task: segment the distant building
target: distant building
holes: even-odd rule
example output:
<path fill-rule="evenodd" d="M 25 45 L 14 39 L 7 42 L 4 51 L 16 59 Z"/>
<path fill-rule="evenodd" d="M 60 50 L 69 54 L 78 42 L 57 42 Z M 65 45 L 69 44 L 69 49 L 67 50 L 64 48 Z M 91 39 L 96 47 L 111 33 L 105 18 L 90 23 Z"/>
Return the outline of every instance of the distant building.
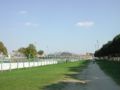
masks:
<path fill-rule="evenodd" d="M 4 55 L 1 51 L 0 56 L 0 58 L 6 58 L 8 56 Z"/>
<path fill-rule="evenodd" d="M 87 60 L 88 59 L 93 59 L 94 58 L 94 54 L 93 53 L 89 53 L 87 52 L 85 56 Z"/>
<path fill-rule="evenodd" d="M 45 57 L 54 58 L 62 58 L 60 59 L 64 58 L 68 58 L 68 59 L 70 58 L 73 59 L 71 58 L 76 59 L 85 60 L 89 60 L 93 59 L 94 55 L 93 53 L 80 54 L 76 54 L 68 52 L 56 52 L 58 53 L 49 54 Z"/>
<path fill-rule="evenodd" d="M 27 57 L 23 54 L 17 51 L 12 51 L 11 55 L 9 56 L 12 58 L 25 58 Z"/>
<path fill-rule="evenodd" d="M 41 54 L 37 54 L 37 57 L 40 58 L 45 57 L 45 54 L 39 55 Z"/>
<path fill-rule="evenodd" d="M 1 51 L 0 53 L 0 58 L 2 58 L 3 57 L 3 53 Z"/>

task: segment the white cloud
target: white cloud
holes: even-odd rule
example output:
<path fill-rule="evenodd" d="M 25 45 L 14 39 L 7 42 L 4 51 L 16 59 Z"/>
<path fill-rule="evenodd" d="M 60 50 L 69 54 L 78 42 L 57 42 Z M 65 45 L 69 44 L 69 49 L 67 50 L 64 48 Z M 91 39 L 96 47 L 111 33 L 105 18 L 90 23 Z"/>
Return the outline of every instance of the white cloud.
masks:
<path fill-rule="evenodd" d="M 29 13 L 25 10 L 21 10 L 20 12 L 19 10 L 19 14 L 25 14 Z"/>
<path fill-rule="evenodd" d="M 30 27 L 30 26 L 35 27 L 36 27 L 40 24 L 30 22 L 26 22 L 25 24 L 24 22 L 24 25 Z"/>
<path fill-rule="evenodd" d="M 78 26 L 81 27 L 90 27 L 94 26 L 95 23 L 92 21 L 81 21 L 75 24 Z"/>

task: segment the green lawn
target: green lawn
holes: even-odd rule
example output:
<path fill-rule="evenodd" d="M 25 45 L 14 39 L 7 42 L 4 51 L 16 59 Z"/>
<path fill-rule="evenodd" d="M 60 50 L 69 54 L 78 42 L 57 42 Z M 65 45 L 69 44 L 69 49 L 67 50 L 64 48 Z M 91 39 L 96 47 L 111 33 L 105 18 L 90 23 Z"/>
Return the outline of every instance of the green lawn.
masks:
<path fill-rule="evenodd" d="M 73 71 L 70 70 L 71 67 L 77 67 L 82 68 L 83 65 L 86 64 L 85 61 L 81 61 L 77 62 L 71 62 L 59 64 L 54 65 L 50 65 L 39 67 L 30 68 L 26 69 L 12 70 L 11 72 L 9 71 L 0 72 L 0 90 L 43 90 L 40 88 L 44 88 L 44 86 L 46 86 L 56 82 L 63 79 L 65 75 L 65 74 L 69 74 L 73 72 Z"/>
<path fill-rule="evenodd" d="M 116 83 L 120 85 L 120 62 L 116 61 L 110 61 L 104 60 L 100 60 L 96 62 L 98 63 L 98 64 L 103 71 L 113 79 Z"/>

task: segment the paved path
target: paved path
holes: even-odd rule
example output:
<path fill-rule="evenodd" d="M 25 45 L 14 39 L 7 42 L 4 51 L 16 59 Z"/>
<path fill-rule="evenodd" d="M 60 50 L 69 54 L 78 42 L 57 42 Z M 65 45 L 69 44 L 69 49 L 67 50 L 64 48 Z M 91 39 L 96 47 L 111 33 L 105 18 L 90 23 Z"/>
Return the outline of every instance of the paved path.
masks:
<path fill-rule="evenodd" d="M 84 84 L 82 84 L 70 83 L 65 86 L 62 90 L 120 90 L 120 86 L 119 86 L 108 76 L 102 71 L 96 63 L 93 63 L 91 62 L 86 69 L 81 72 L 77 77 L 80 79 L 84 80 L 88 80 L 87 84 L 82 85 Z"/>

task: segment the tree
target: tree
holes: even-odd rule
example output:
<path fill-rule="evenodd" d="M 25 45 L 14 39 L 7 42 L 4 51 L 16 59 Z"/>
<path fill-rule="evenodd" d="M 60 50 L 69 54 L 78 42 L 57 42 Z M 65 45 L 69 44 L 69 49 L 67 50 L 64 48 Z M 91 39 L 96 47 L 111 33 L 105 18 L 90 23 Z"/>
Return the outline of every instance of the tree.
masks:
<path fill-rule="evenodd" d="M 25 54 L 26 50 L 27 49 L 23 47 L 19 49 L 18 48 L 18 52 Z"/>
<path fill-rule="evenodd" d="M 17 50 L 22 53 L 28 58 L 35 58 L 37 54 L 37 52 L 36 48 L 33 44 L 29 44 L 29 46 L 25 48 L 23 47 Z"/>
<path fill-rule="evenodd" d="M 118 56 L 120 56 L 120 34 L 116 36 L 113 40 L 113 44 L 115 52 L 117 55 Z"/>
<path fill-rule="evenodd" d="M 102 46 L 102 48 L 96 51 L 95 52 L 94 56 L 97 57 L 120 57 L 120 34 L 115 37 L 114 38 L 112 41 L 110 41 Z"/>
<path fill-rule="evenodd" d="M 2 53 L 2 54 L 7 56 L 8 54 L 7 49 L 1 41 L 0 42 L 0 53 Z"/>
<path fill-rule="evenodd" d="M 43 55 L 44 53 L 44 51 L 43 50 L 39 50 L 38 53 L 39 55 Z"/>
<path fill-rule="evenodd" d="M 36 57 L 37 53 L 36 47 L 32 44 L 28 44 L 30 45 L 26 48 L 26 56 L 32 58 Z"/>

